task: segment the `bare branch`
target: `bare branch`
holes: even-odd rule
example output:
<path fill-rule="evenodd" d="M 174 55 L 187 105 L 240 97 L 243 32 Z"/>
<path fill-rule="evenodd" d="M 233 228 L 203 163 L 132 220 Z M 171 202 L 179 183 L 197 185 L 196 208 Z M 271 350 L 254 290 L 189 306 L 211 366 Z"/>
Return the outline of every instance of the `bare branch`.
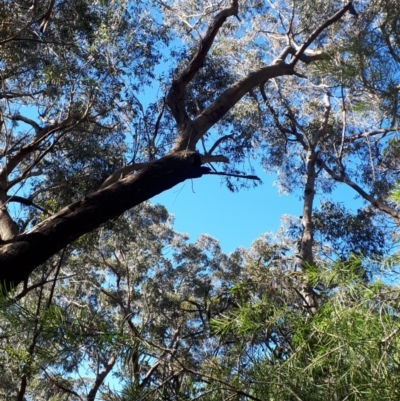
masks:
<path fill-rule="evenodd" d="M 116 360 L 115 356 L 112 356 L 109 360 L 104 366 L 103 370 L 96 375 L 95 381 L 92 386 L 87 396 L 87 401 L 94 401 L 96 397 L 96 395 L 100 387 L 103 383 L 106 377 L 112 369 L 114 367 Z"/>
<path fill-rule="evenodd" d="M 364 199 L 369 202 L 372 206 L 381 211 L 396 219 L 399 223 L 400 219 L 400 213 L 393 208 L 384 203 L 382 200 L 378 199 L 364 191 L 361 187 L 354 182 L 343 175 L 338 175 L 331 169 L 326 165 L 327 164 L 320 159 L 319 158 L 318 162 L 327 173 L 335 180 L 346 184 L 352 188 Z"/>
<path fill-rule="evenodd" d="M 233 139 L 234 135 L 230 134 L 232 135 L 226 135 L 221 137 L 213 144 L 211 148 L 207 154 L 211 155 L 214 151 L 220 144 L 226 140 L 231 139 Z"/>
<path fill-rule="evenodd" d="M 33 120 L 24 116 L 20 114 L 11 115 L 5 114 L 3 114 L 3 116 L 13 121 L 21 121 L 27 124 L 32 126 L 35 130 L 36 134 L 41 130 L 41 128 L 39 124 Z"/>
<path fill-rule="evenodd" d="M 154 142 L 156 137 L 157 137 L 161 120 L 164 113 L 166 101 L 164 97 L 162 104 L 161 111 L 160 111 L 155 124 L 153 136 L 153 140 L 152 138 L 153 144 L 152 144 L 154 147 Z"/>
<path fill-rule="evenodd" d="M 321 51 L 319 51 L 307 50 L 307 53 L 302 53 L 298 55 L 299 60 L 305 63 L 305 64 L 309 64 L 316 61 L 323 60 L 329 57 L 329 55 Z M 288 54 L 295 56 L 298 50 L 299 52 L 300 48 L 299 47 L 296 51 L 295 47 L 289 46 L 288 50 Z"/>
<path fill-rule="evenodd" d="M 232 177 L 248 179 L 260 181 L 262 180 L 258 177 L 254 175 L 243 175 L 230 173 L 218 172 L 209 171 L 209 172 L 204 173 L 204 175 L 218 175 Z"/>
<path fill-rule="evenodd" d="M 223 155 L 212 155 L 208 153 L 204 155 L 201 155 L 201 163 L 203 164 L 207 163 L 216 162 L 229 163 L 229 159 L 225 156 Z"/>
<path fill-rule="evenodd" d="M 48 211 L 39 206 L 32 201 L 32 200 L 21 197 L 19 196 L 13 195 L 7 197 L 7 202 L 16 202 L 22 204 L 26 206 L 32 206 L 36 208 L 49 216 L 51 215 Z"/>
<path fill-rule="evenodd" d="M 219 30 L 228 17 L 238 14 L 238 0 L 232 0 L 230 7 L 222 10 L 215 17 L 213 21 L 208 28 L 204 38 L 203 38 L 197 51 L 185 69 L 181 73 L 172 83 L 170 90 L 167 97 L 167 102 L 172 114 L 177 122 L 178 126 L 187 122 L 189 119 L 185 109 L 185 89 L 188 84 L 203 65 L 206 57 L 210 49 Z"/>
<path fill-rule="evenodd" d="M 267 96 L 265 92 L 265 83 L 261 83 L 259 88 L 263 100 L 273 117 L 275 124 L 284 136 L 286 140 L 286 135 L 292 133 L 292 131 L 287 128 L 283 127 L 279 120 L 279 118 L 275 110 L 270 103 Z"/>
<path fill-rule="evenodd" d="M 373 136 L 375 136 L 381 134 L 386 134 L 392 132 L 398 131 L 400 130 L 400 126 L 390 127 L 392 128 L 382 129 L 378 129 L 354 135 L 350 137 L 344 139 L 344 142 L 349 143 L 354 142 L 359 139 L 363 138 L 367 138 Z"/>
<path fill-rule="evenodd" d="M 340 10 L 327 20 L 320 26 L 312 32 L 308 39 L 304 43 L 296 53 L 290 63 L 294 67 L 300 59 L 300 58 L 308 47 L 309 47 L 323 30 L 332 25 L 339 20 L 340 20 L 343 15 L 348 11 L 352 12 L 354 9 L 352 2 L 350 1 Z"/>
<path fill-rule="evenodd" d="M 233 84 L 227 89 L 212 103 L 198 116 L 194 122 L 193 127 L 194 134 L 189 145 L 189 148 L 196 146 L 195 145 L 206 132 L 216 123 L 235 105 L 240 101 L 242 97 L 252 89 L 272 78 L 285 75 L 293 75 L 293 66 L 283 63 L 273 65 L 264 67 L 263 67 L 256 71 L 251 73 L 241 80 Z M 182 145 L 180 144 L 174 144 L 174 151 L 176 149 L 175 145 Z"/>

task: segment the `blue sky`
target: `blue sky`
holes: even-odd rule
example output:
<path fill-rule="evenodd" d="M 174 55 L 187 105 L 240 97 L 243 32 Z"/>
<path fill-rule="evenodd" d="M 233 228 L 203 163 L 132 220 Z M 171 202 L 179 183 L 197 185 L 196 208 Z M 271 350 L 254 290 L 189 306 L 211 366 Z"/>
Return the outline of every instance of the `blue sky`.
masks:
<path fill-rule="evenodd" d="M 302 203 L 299 192 L 289 195 L 280 195 L 277 188 L 273 185 L 275 177 L 267 174 L 259 167 L 256 174 L 263 180 L 263 185 L 258 187 L 233 193 L 223 186 L 218 176 L 205 176 L 199 179 L 185 182 L 153 198 L 150 202 L 163 204 L 175 218 L 175 231 L 188 233 L 192 242 L 201 234 L 207 234 L 219 240 L 224 252 L 231 252 L 238 246 L 248 247 L 261 234 L 268 232 L 276 232 L 280 224 L 281 215 L 286 214 L 298 216 L 302 215 Z M 339 202 L 346 202 L 346 207 L 355 209 L 362 205 L 361 201 L 354 200 L 355 192 L 341 184 L 329 197 Z M 321 197 L 317 195 L 315 205 L 319 206 Z"/>

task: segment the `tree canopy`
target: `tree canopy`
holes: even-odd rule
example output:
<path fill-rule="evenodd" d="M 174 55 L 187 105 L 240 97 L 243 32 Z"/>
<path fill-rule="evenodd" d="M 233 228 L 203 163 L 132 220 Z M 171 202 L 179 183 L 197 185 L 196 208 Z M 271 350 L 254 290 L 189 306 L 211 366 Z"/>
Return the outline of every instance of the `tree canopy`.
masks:
<path fill-rule="evenodd" d="M 322 83 L 304 84 L 308 64 L 319 61 L 329 69 L 333 86 L 347 78 L 347 85 L 362 85 L 357 81 L 370 71 L 359 62 L 368 45 L 357 44 L 366 29 L 384 14 L 380 7 L 364 5 L 363 16 L 358 18 L 351 2 L 338 8 L 332 3 L 283 5 L 255 2 L 224 2 L 213 5 L 189 2 L 165 4 L 161 2 L 33 2 L 22 1 L 15 3 L 4 2 L 1 46 L 2 68 L 2 100 L 3 166 L 1 176 L 1 236 L 3 243 L 0 250 L 1 280 L 7 288 L 25 281 L 35 268 L 76 239 L 126 210 L 187 179 L 215 172 L 203 164 L 224 163 L 224 172 L 241 175 L 241 165 L 260 147 L 268 146 L 265 163 L 271 168 L 288 141 L 305 148 L 311 143 L 307 136 L 318 116 L 317 98 L 306 116 L 292 108 L 299 103 L 295 96 L 288 101 L 288 88 L 305 87 L 297 95 L 308 90 L 329 98 L 323 91 L 325 77 L 314 77 Z M 160 81 L 160 95 L 148 104 L 143 104 L 139 94 L 149 90 L 156 80 Z M 393 91 L 393 82 L 387 87 L 373 76 L 367 82 L 375 90 Z M 321 158 L 325 171 L 331 171 L 337 181 L 347 179 L 326 160 Z M 380 51 L 377 55 L 370 49 L 373 64 L 388 56 Z M 379 97 L 379 109 L 392 107 L 389 99 Z M 334 71 L 337 63 L 351 66 L 353 75 L 344 68 Z M 326 111 L 326 125 L 334 126 L 333 115 Z M 345 145 L 356 143 L 347 139 L 340 146 L 342 163 Z M 370 39 L 385 44 L 383 34 Z M 355 60 L 335 60 L 349 53 Z M 16 213 L 11 213 L 11 203 L 21 205 Z M 362 92 L 358 101 L 360 108 L 367 94 Z M 317 10 L 321 18 L 318 22 L 311 17 Z M 344 134 L 352 134 L 350 120 Z M 287 168 L 282 164 L 280 174 L 288 174 Z M 275 136 L 279 137 L 271 147 L 268 143 Z M 298 132 L 298 126 L 304 126 L 305 132 Z M 346 48 L 355 47 L 354 55 Z"/>
<path fill-rule="evenodd" d="M 391 247 L 398 237 L 399 201 L 397 192 L 399 151 L 400 3 L 391 0 L 342 2 L 336 1 L 204 1 L 20 0 L 1 2 L 0 45 L 0 234 L 1 332 L 0 392 L 5 400 L 209 400 L 398 399 L 398 288 L 385 281 L 397 271 L 398 258 Z M 255 160 L 275 176 L 280 192 L 298 192 L 304 209 L 301 217 L 283 216 L 280 232 L 258 238 L 250 249 L 225 254 L 214 239 L 203 235 L 193 244 L 174 230 L 167 211 L 146 201 L 184 181 L 210 174 L 219 176 L 232 192 L 260 184 L 249 162 Z M 356 211 L 336 202 L 332 193 L 338 185 L 347 185 L 362 202 Z M 315 204 L 316 193 L 325 197 L 319 208 Z"/>

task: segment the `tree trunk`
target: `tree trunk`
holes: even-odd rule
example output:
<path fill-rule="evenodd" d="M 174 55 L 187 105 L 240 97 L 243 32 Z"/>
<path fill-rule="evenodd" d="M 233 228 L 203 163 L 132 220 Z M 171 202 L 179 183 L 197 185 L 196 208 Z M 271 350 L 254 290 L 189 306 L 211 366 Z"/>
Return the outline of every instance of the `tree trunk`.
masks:
<path fill-rule="evenodd" d="M 17 225 L 11 217 L 8 211 L 6 206 L 7 202 L 6 190 L 4 189 L 8 185 L 4 179 L 0 179 L 1 184 L 0 193 L 0 240 L 5 241 L 9 240 L 15 237 L 19 232 Z"/>
<path fill-rule="evenodd" d="M 0 245 L 0 282 L 6 291 L 8 291 L 22 282 L 26 281 L 33 270 L 61 249 L 84 234 L 95 229 L 107 221 L 120 215 L 125 211 L 190 178 L 198 178 L 210 170 L 206 167 L 202 167 L 199 153 L 180 151 L 166 156 L 140 171 L 138 174 L 129 176 L 104 189 L 95 192 L 64 208 L 29 231 L 4 242 Z"/>
<path fill-rule="evenodd" d="M 315 193 L 315 186 L 316 170 L 315 172 L 316 156 L 315 147 L 311 143 L 307 153 L 306 167 L 307 171 L 307 178 L 304 193 L 303 214 L 302 218 L 303 230 L 300 245 L 299 257 L 300 261 L 299 263 L 302 270 L 306 270 L 308 266 L 313 263 L 313 231 L 312 216 L 313 204 Z M 318 306 L 315 295 L 309 283 L 304 283 L 300 291 L 302 296 L 304 299 L 306 306 L 312 314 L 315 314 Z"/>

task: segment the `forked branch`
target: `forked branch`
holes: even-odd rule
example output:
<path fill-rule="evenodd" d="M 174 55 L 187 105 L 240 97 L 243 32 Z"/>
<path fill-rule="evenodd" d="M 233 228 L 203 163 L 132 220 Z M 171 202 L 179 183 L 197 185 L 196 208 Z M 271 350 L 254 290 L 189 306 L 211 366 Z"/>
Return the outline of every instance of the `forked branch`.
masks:
<path fill-rule="evenodd" d="M 290 63 L 293 66 L 295 66 L 304 53 L 305 51 L 324 30 L 335 23 L 341 19 L 344 14 L 348 11 L 354 15 L 355 11 L 351 0 L 340 10 L 331 17 L 325 21 L 325 22 L 312 32 L 308 39 L 304 43 L 296 53 Z"/>
<path fill-rule="evenodd" d="M 210 49 L 219 30 L 228 17 L 238 14 L 238 0 L 232 0 L 229 8 L 224 9 L 217 14 L 208 28 L 204 37 L 201 42 L 197 51 L 192 58 L 188 65 L 173 82 L 167 97 L 167 102 L 172 114 L 178 125 L 185 123 L 189 118 L 187 115 L 185 107 L 185 90 L 187 86 L 204 63 L 204 61 Z"/>

